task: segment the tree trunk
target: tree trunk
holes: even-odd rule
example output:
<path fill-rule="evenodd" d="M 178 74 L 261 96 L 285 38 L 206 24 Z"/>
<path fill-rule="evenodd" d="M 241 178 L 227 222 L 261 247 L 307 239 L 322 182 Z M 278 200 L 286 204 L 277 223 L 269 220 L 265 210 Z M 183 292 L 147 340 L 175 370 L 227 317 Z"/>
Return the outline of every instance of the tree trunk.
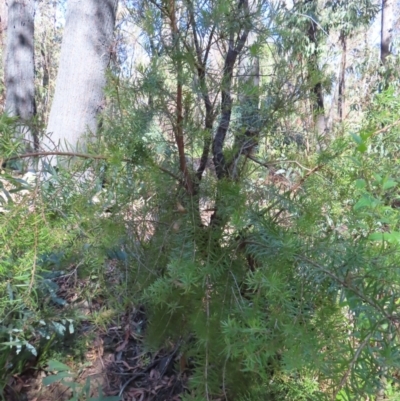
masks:
<path fill-rule="evenodd" d="M 47 134 L 42 141 L 42 147 L 46 150 L 56 147 L 67 148 L 74 151 L 80 146 L 84 150 L 85 146 L 83 137 L 85 133 L 95 134 L 97 127 L 97 116 L 103 105 L 103 91 L 106 81 L 105 72 L 110 60 L 114 26 L 115 24 L 117 0 L 68 0 L 66 22 L 61 51 L 60 60 L 55 92 L 47 128 Z"/>
<path fill-rule="evenodd" d="M 8 17 L 7 12 L 7 6 L 5 0 L 0 3 L 0 48 L 2 64 L 0 67 L 1 73 L 0 82 L 0 112 L 4 110 L 5 103 L 4 75 L 6 48 L 5 43 Z"/>
<path fill-rule="evenodd" d="M 254 148 L 258 143 L 259 132 L 261 127 L 259 111 L 259 95 L 260 73 L 259 56 L 251 57 L 247 52 L 240 55 L 238 69 L 238 86 L 239 90 L 238 97 L 241 113 L 241 131 L 235 135 L 235 145 L 236 153 L 232 161 L 231 170 L 230 174 L 234 178 L 238 175 L 237 166 L 238 159 L 241 154 L 250 154 Z M 252 45 L 257 41 L 257 36 L 254 32 L 250 32 L 247 41 L 247 47 Z"/>
<path fill-rule="evenodd" d="M 7 19 L 8 21 L 7 14 L 7 5 L 5 1 L 0 2 L 0 45 L 3 50 L 5 43 L 5 36 L 7 28 Z"/>
<path fill-rule="evenodd" d="M 29 124 L 36 111 L 34 93 L 34 0 L 10 0 L 8 4 L 8 22 L 6 48 L 5 75 L 6 96 L 5 111 L 10 115 L 19 117 L 25 123 Z M 27 142 L 27 148 L 33 148 L 36 140 L 32 140 L 32 129 L 23 129 L 21 134 Z"/>
<path fill-rule="evenodd" d="M 343 119 L 343 115 L 345 104 L 345 77 L 346 67 L 347 45 L 347 40 L 344 32 L 341 32 L 340 36 L 340 40 L 342 45 L 342 55 L 340 69 L 339 83 L 338 94 L 338 113 L 341 123 Z"/>
<path fill-rule="evenodd" d="M 249 130 L 257 130 L 259 124 L 258 120 L 259 116 L 259 88 L 260 74 L 259 57 L 254 57 L 252 60 L 247 54 L 243 57 L 241 57 L 239 64 L 239 80 L 240 84 L 239 89 L 241 91 L 238 96 L 242 111 L 241 115 L 243 127 Z"/>
<path fill-rule="evenodd" d="M 381 28 L 381 61 L 384 66 L 387 58 L 391 53 L 390 48 L 392 40 L 393 27 L 394 19 L 394 0 L 382 0 Z"/>
<path fill-rule="evenodd" d="M 323 96 L 322 83 L 318 81 L 314 85 L 312 89 L 313 95 L 314 93 L 313 109 L 315 124 L 315 128 L 317 133 L 322 136 L 325 134 L 326 125 L 324 111 L 325 113 Z M 318 28 L 316 23 L 311 19 L 308 31 L 308 37 L 310 42 L 314 44 L 314 54 L 310 56 L 309 67 L 309 74 L 312 80 L 315 81 L 315 75 L 320 73 L 318 65 L 318 50 L 319 42 L 318 44 L 317 34 Z"/>
<path fill-rule="evenodd" d="M 382 0 L 381 28 L 381 55 L 380 59 L 382 64 L 386 66 L 387 57 L 392 53 L 390 48 L 392 40 L 392 35 L 394 24 L 394 0 Z M 375 401 L 382 401 L 386 399 L 385 392 L 386 394 L 387 382 L 386 378 L 387 372 L 387 367 L 384 367 L 382 373 L 380 376 L 380 387 L 376 395 Z M 383 87 L 388 88 L 388 82 L 387 79 Z"/>

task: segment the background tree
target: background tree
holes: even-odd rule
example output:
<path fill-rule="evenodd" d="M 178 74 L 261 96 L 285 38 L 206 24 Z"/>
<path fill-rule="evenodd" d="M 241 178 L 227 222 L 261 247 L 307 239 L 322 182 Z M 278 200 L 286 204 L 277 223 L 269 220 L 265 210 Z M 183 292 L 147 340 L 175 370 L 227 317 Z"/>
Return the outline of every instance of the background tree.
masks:
<path fill-rule="evenodd" d="M 8 20 L 7 39 L 5 65 L 5 78 L 6 94 L 5 111 L 12 116 L 19 117 L 22 123 L 26 124 L 31 127 L 22 128 L 22 134 L 25 139 L 27 148 L 33 148 L 38 146 L 37 139 L 37 135 L 34 131 L 32 124 L 32 119 L 36 112 L 34 80 L 34 0 L 29 0 L 25 1 L 13 0 L 8 2 Z"/>
<path fill-rule="evenodd" d="M 64 6 L 56 1 L 50 0 L 43 0 L 36 3 L 35 22 L 35 75 L 37 116 L 38 126 L 42 127 L 46 127 L 48 120 L 50 110 L 51 102 L 53 98 L 60 54 L 60 50 L 64 25 L 62 23 L 65 11 Z"/>
<path fill-rule="evenodd" d="M 381 53 L 380 58 L 383 65 L 385 65 L 387 57 L 391 54 L 391 48 L 393 36 L 394 23 L 395 13 L 395 4 L 394 0 L 382 0 L 381 28 Z"/>
<path fill-rule="evenodd" d="M 7 11 L 6 2 L 2 2 L 0 5 L 0 53 L 2 62 L 0 66 L 1 74 L 0 98 L 0 104 L 1 110 L 3 110 L 5 101 L 5 87 L 4 78 L 5 56 L 5 42 L 7 26 L 7 19 L 8 15 Z"/>
<path fill-rule="evenodd" d="M 308 30 L 306 24 L 307 35 L 310 46 L 310 53 L 308 63 L 308 78 L 312 86 L 312 97 L 313 105 L 312 110 L 314 115 L 316 132 L 322 136 L 325 134 L 326 125 L 325 118 L 324 97 L 322 79 L 323 74 L 320 70 L 319 59 L 321 51 L 320 47 L 323 33 L 317 21 L 318 9 L 317 11 L 318 1 L 312 0 L 306 0 L 304 1 L 296 2 L 296 7 L 299 7 L 299 12 L 305 14 L 308 20 Z"/>
<path fill-rule="evenodd" d="M 0 44 L 2 48 L 5 44 L 4 41 L 5 36 L 6 38 L 7 20 L 7 16 L 8 18 L 7 11 L 6 2 L 2 2 L 2 3 L 0 6 Z"/>
<path fill-rule="evenodd" d="M 69 0 L 67 6 L 66 22 L 64 32 L 54 96 L 46 131 L 41 144 L 43 149 L 54 149 L 54 146 L 64 148 L 69 146 L 73 149 L 77 149 L 80 140 L 83 148 L 85 145 L 83 138 L 85 133 L 95 134 L 97 130 L 97 116 L 104 106 L 104 95 L 103 91 L 106 81 L 105 73 L 113 53 L 113 33 L 116 15 L 117 0 L 108 0 L 100 2 L 93 0 L 83 2 L 78 0 Z"/>

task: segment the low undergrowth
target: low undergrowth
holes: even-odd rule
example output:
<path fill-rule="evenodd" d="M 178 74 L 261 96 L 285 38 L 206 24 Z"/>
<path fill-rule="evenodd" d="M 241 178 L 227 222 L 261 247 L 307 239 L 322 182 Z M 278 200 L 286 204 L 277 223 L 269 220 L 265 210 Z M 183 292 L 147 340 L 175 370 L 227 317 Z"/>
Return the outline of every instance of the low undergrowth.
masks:
<path fill-rule="evenodd" d="M 360 127 L 336 140 L 320 155 L 299 160 L 300 167 L 289 169 L 283 159 L 280 167 L 288 185 L 283 189 L 270 179 L 261 162 L 263 152 L 251 156 L 260 163 L 248 161 L 239 180 L 215 180 L 211 172 L 198 193 L 190 198 L 171 173 L 174 164 L 157 158 L 157 151 L 151 148 L 141 155 L 141 165 L 132 165 L 124 155 L 110 156 L 106 171 L 103 161 L 75 163 L 76 172 L 92 169 L 94 180 L 77 180 L 73 170 L 49 170 L 45 179 L 28 182 L 5 165 L 1 174 L 2 206 L 0 230 L 0 348 L 0 384 L 4 396 L 11 377 L 22 373 L 28 368 L 64 371 L 68 368 L 54 369 L 54 360 L 64 363 L 86 357 L 77 351 L 84 343 L 79 336 L 88 326 L 93 335 L 116 328 L 114 351 L 114 378 L 120 385 L 117 397 L 125 399 L 151 399 L 224 400 L 342 400 L 371 399 L 384 384 L 387 396 L 395 399 L 399 364 L 398 352 L 399 246 L 400 237 L 398 203 L 399 173 L 397 139 L 399 132 L 397 99 L 390 90 L 376 97 Z M 1 151 L 5 159 L 19 152 L 17 147 L 3 135 Z M 3 131 L 12 132 L 12 121 L 2 120 Z M 79 389 L 89 397 L 84 383 Z"/>

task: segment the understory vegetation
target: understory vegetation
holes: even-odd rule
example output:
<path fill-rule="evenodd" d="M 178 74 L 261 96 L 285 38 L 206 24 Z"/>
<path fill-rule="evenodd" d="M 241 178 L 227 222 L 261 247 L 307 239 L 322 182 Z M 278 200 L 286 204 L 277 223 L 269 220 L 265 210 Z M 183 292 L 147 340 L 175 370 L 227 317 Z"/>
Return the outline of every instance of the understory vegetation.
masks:
<path fill-rule="evenodd" d="M 107 97 L 96 139 L 89 141 L 86 151 L 62 156 L 56 169 L 45 162 L 41 173 L 26 173 L 39 159 L 25 157 L 24 142 L 17 139 L 21 128 L 16 118 L 0 115 L 0 252 L 0 397 L 10 396 L 10 379 L 30 369 L 47 372 L 44 384 L 68 378 L 63 384 L 77 383 L 88 345 L 112 327 L 124 328 L 128 336 L 113 347 L 121 352 L 132 334 L 144 353 L 167 352 L 160 375 L 171 370 L 180 381 L 179 394 L 182 400 L 399 400 L 400 211 L 400 99 L 395 55 L 384 68 L 367 55 L 352 66 L 356 73 L 348 74 L 347 114 L 334 117 L 321 132 L 315 127 L 323 110 L 318 105 L 318 88 L 331 95 L 334 78 L 327 64 L 322 69 L 320 59 L 329 54 L 326 36 L 335 30 L 349 38 L 376 17 L 377 6 L 359 7 L 357 23 L 348 21 L 336 3 L 319 11 L 317 29 L 307 16 L 317 13 L 307 2 L 299 2 L 296 16 L 287 8 L 256 3 L 253 10 L 246 1 L 218 1 L 209 3 L 206 14 L 198 2 L 182 1 L 178 12 L 166 3 L 160 8 L 152 2 L 128 7 L 129 15 L 142 30 L 148 59 L 137 66 L 133 77 L 114 66 L 108 74 Z M 70 399 L 90 399 L 90 382 L 74 387 Z M 135 382 L 127 377 L 120 391 L 110 394 L 118 401 Z M 179 399 L 153 395 L 128 399 Z M 312 27 L 319 30 L 313 43 L 308 32 Z M 358 84 L 367 79 L 368 87 L 363 94 Z M 176 14 L 185 22 L 178 27 Z"/>

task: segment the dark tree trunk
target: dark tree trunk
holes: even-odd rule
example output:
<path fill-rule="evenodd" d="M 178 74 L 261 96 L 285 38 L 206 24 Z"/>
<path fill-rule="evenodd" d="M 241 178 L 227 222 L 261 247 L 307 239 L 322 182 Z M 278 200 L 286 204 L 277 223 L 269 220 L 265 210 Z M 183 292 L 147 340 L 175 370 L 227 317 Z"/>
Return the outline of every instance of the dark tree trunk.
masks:
<path fill-rule="evenodd" d="M 342 55 L 340 69 L 339 85 L 338 92 L 338 113 L 340 121 L 343 121 L 343 116 L 345 104 L 345 74 L 346 68 L 347 46 L 347 40 L 344 33 L 341 31 L 340 40 L 342 47 Z"/>
<path fill-rule="evenodd" d="M 326 126 L 323 93 L 322 83 L 316 77 L 320 75 L 320 72 L 318 64 L 318 51 L 319 47 L 318 34 L 318 27 L 316 23 L 313 19 L 310 19 L 307 35 L 309 40 L 314 46 L 314 51 L 308 62 L 309 76 L 313 83 L 312 91 L 313 95 L 313 109 L 315 129 L 317 133 L 321 136 L 325 135 Z M 311 9 L 317 7 L 316 0 L 305 0 L 304 5 L 310 4 Z"/>
<path fill-rule="evenodd" d="M 382 0 L 381 30 L 381 63 L 385 65 L 387 57 L 391 54 L 390 48 L 392 40 L 393 33 L 394 13 L 394 0 Z"/>

